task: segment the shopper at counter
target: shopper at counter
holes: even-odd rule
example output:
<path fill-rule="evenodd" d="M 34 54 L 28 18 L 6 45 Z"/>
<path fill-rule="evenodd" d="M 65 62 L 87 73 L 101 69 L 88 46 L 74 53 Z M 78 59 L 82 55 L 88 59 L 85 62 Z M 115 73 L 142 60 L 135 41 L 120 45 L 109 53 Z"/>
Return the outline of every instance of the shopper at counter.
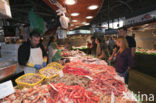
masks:
<path fill-rule="evenodd" d="M 120 28 L 119 31 L 119 36 L 121 36 L 125 37 L 128 43 L 128 47 L 132 50 L 131 51 L 133 57 L 135 55 L 136 47 L 136 42 L 134 38 L 135 37 L 129 36 L 127 36 L 127 28 L 123 27 L 124 28 Z"/>
<path fill-rule="evenodd" d="M 126 85 L 127 83 L 128 85 L 128 71 L 130 67 L 133 67 L 134 63 L 132 53 L 131 55 L 131 51 L 129 47 L 128 49 L 128 44 L 126 39 L 123 37 L 119 37 L 116 42 L 116 43 L 119 48 L 118 52 L 116 54 L 115 64 L 114 67 L 115 67 L 118 74 L 122 77 L 124 77 Z"/>
<path fill-rule="evenodd" d="M 59 48 L 58 44 L 56 42 L 57 38 L 54 36 L 53 35 L 50 39 L 49 43 L 48 44 L 48 63 L 53 62 L 57 62 L 62 58 L 61 54 L 61 50 Z"/>
<path fill-rule="evenodd" d="M 106 45 L 105 42 L 101 43 L 101 40 L 98 38 L 97 37 L 95 41 L 97 45 L 96 52 L 96 57 L 103 60 L 107 60 L 108 54 L 108 50 Z"/>
<path fill-rule="evenodd" d="M 95 42 L 95 37 L 92 36 L 91 39 L 92 43 L 91 44 L 91 53 L 92 55 L 96 55 L 96 50 L 97 46 Z"/>
<path fill-rule="evenodd" d="M 133 58 L 134 57 L 136 50 L 136 43 L 135 39 L 131 36 L 127 36 L 127 28 L 123 27 L 124 28 L 120 28 L 119 31 L 119 37 L 125 37 L 128 43 L 128 47 L 130 48 Z M 116 46 L 113 51 L 112 55 L 109 57 L 108 61 L 112 61 L 116 53 L 117 51 L 118 53 L 119 47 Z"/>
<path fill-rule="evenodd" d="M 47 58 L 47 56 L 46 51 L 45 51 L 43 46 L 40 42 L 40 33 L 36 31 L 32 31 L 30 34 L 30 37 L 28 41 L 23 43 L 19 48 L 18 51 L 18 63 L 23 66 L 24 66 L 24 70 L 25 74 L 28 73 L 36 73 L 37 71 L 37 70 L 41 69 L 41 68 L 46 66 Z"/>

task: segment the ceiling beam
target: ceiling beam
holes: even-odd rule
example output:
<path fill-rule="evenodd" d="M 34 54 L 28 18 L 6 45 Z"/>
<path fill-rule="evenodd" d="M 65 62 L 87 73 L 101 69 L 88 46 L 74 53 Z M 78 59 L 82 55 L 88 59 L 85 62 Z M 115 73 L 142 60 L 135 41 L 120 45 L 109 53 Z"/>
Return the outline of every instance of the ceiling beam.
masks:
<path fill-rule="evenodd" d="M 38 12 L 39 11 L 35 12 L 37 11 L 34 12 L 40 15 L 45 16 L 55 17 L 55 16 L 48 13 Z M 29 11 L 17 9 L 12 9 L 13 12 L 16 12 L 27 13 L 28 15 Z"/>

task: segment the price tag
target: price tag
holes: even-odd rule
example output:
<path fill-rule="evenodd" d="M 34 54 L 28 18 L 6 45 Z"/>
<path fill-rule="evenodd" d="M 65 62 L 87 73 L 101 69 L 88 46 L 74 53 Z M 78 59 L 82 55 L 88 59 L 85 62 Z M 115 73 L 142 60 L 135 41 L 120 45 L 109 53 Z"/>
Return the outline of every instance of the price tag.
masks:
<path fill-rule="evenodd" d="M 49 84 L 54 90 L 58 92 L 58 91 L 50 82 Z"/>
<path fill-rule="evenodd" d="M 113 91 L 111 93 L 111 103 L 115 103 L 115 97 Z"/>
<path fill-rule="evenodd" d="M 59 75 L 61 79 L 64 75 L 63 71 L 61 70 L 60 69 L 59 74 Z"/>
<path fill-rule="evenodd" d="M 93 78 L 89 76 L 84 76 L 87 78 L 91 80 L 93 80 Z"/>
<path fill-rule="evenodd" d="M 1 99 L 9 95 L 14 93 L 15 91 L 13 87 L 13 85 L 11 81 L 11 80 L 0 84 L 0 99 Z"/>

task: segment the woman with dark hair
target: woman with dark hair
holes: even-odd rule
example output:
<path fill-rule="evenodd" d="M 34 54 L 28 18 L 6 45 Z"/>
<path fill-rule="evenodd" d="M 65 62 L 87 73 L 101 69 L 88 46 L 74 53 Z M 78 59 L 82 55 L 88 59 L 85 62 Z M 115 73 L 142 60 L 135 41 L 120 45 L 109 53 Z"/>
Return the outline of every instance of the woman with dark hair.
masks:
<path fill-rule="evenodd" d="M 107 46 L 105 42 L 101 43 L 101 40 L 98 38 L 97 37 L 95 41 L 97 45 L 96 52 L 96 57 L 100 59 L 107 60 L 108 56 L 108 50 Z"/>

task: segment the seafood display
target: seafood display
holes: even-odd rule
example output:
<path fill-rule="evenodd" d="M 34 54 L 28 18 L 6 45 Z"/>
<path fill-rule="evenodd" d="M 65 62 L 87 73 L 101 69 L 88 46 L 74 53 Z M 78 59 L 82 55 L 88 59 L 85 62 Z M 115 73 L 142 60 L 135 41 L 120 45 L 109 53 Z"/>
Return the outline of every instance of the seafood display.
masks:
<path fill-rule="evenodd" d="M 58 91 L 56 91 L 52 89 L 51 90 L 51 97 L 53 98 L 52 103 L 59 103 L 57 102 L 64 103 L 98 103 L 99 101 L 99 97 L 95 95 L 91 92 L 90 91 L 86 91 L 85 88 L 82 87 L 78 85 L 74 86 L 69 86 L 62 84 L 64 83 L 60 83 L 58 84 L 53 84 L 54 86 Z"/>
<path fill-rule="evenodd" d="M 68 63 L 66 63 L 63 68 L 63 66 L 59 64 L 54 62 L 49 64 L 44 68 L 39 71 L 39 72 L 43 78 L 37 75 L 24 76 L 18 81 L 21 82 L 33 84 L 42 79 L 45 79 L 41 81 L 43 85 L 40 85 L 34 86 L 30 88 L 23 88 L 22 90 L 16 89 L 14 94 L 12 94 L 0 100 L 0 103 L 137 103 L 139 102 L 135 99 L 132 100 L 127 93 L 129 93 L 134 96 L 128 89 L 123 81 L 121 77 L 119 77 L 115 71 L 114 67 L 110 66 L 104 61 L 91 57 L 80 56 L 83 54 L 78 55 L 77 52 L 75 58 L 77 58 L 77 60 L 72 60 Z M 59 71 L 59 70 L 63 71 L 63 73 Z M 64 76 L 58 76 L 59 74 Z"/>
<path fill-rule="evenodd" d="M 67 66 L 63 69 L 64 74 L 65 73 L 73 74 L 82 75 L 89 75 L 89 72 L 81 68 L 75 68 Z"/>
<path fill-rule="evenodd" d="M 14 94 L 12 94 L 0 100 L 0 103 L 48 103 L 48 102 L 51 97 L 50 96 L 49 90 L 47 85 L 39 85 L 32 88 L 23 88 L 22 90 L 16 89 Z"/>
<path fill-rule="evenodd" d="M 147 49 L 137 48 L 136 51 L 136 53 L 143 54 L 152 55 L 156 55 L 156 50 L 154 49 Z"/>
<path fill-rule="evenodd" d="M 63 50 L 62 55 L 63 57 L 67 57 L 79 55 L 86 55 L 82 52 L 77 50 L 76 51 L 72 50 L 73 51 L 66 51 L 68 50 L 64 51 Z"/>
<path fill-rule="evenodd" d="M 116 79 L 111 75 L 106 72 L 101 72 L 93 76 L 93 81 L 90 82 L 89 87 L 93 89 L 93 91 L 97 92 L 95 93 L 100 93 L 106 95 L 111 95 L 111 92 L 113 92 L 115 96 L 121 96 L 124 91 L 125 93 L 126 89 L 125 84 L 121 81 Z"/>
<path fill-rule="evenodd" d="M 36 83 L 42 79 L 42 77 L 38 75 L 26 75 L 21 78 L 17 80 L 19 81 L 17 82 L 20 82 L 32 84 Z"/>
<path fill-rule="evenodd" d="M 46 77 L 50 77 L 54 75 L 57 75 L 58 74 L 58 70 L 54 69 L 50 67 L 45 67 L 44 69 L 39 72 L 44 75 Z"/>
<path fill-rule="evenodd" d="M 99 72 L 106 71 L 110 74 L 115 75 L 117 75 L 115 71 L 114 67 L 104 64 L 88 64 L 80 61 L 74 62 L 70 61 L 72 62 L 66 64 L 65 67 L 78 68 L 82 68 L 82 69 L 87 71 L 92 75 L 93 75 Z"/>
<path fill-rule="evenodd" d="M 56 83 L 64 83 L 66 85 L 79 85 L 83 87 L 88 88 L 88 87 L 90 80 L 87 78 L 83 76 L 81 76 L 70 74 L 64 74 L 64 77 L 62 77 L 64 78 L 56 77 L 50 80 L 50 82 L 55 84 Z"/>

